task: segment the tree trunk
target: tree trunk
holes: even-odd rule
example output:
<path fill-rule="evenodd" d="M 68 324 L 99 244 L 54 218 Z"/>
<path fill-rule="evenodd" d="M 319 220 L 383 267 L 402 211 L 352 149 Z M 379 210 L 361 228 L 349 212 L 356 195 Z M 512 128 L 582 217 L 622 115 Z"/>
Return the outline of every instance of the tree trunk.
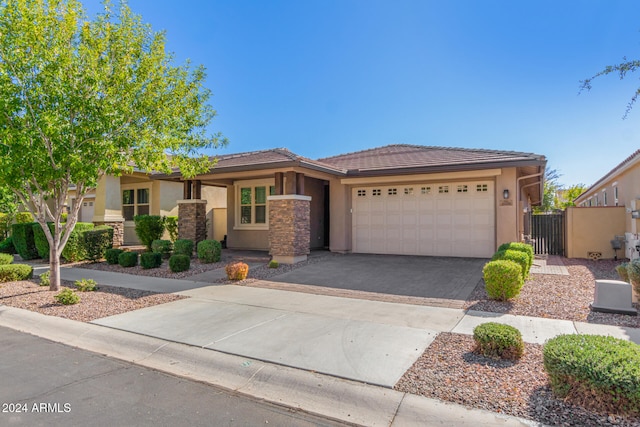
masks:
<path fill-rule="evenodd" d="M 60 276 L 60 251 L 53 244 L 50 248 L 50 291 L 59 291 L 61 283 Z"/>

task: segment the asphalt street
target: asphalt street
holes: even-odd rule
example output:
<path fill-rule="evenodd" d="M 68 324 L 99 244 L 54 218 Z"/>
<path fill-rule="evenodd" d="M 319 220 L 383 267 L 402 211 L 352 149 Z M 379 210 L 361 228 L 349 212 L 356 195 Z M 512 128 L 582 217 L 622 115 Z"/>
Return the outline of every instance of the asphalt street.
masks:
<path fill-rule="evenodd" d="M 338 426 L 343 424 L 267 403 L 205 384 L 177 377 L 50 341 L 0 326 L 0 425 L 11 426 L 162 426 Z"/>

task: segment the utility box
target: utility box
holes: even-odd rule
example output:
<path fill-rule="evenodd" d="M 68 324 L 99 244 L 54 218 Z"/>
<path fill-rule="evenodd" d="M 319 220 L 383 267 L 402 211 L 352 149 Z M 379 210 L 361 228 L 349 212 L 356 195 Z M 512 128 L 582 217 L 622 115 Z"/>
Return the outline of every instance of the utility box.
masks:
<path fill-rule="evenodd" d="M 622 281 L 614 280 L 595 280 L 595 299 L 591 306 L 592 310 L 600 312 L 624 314 L 637 316 L 637 311 L 632 304 L 632 289 L 631 284 Z"/>

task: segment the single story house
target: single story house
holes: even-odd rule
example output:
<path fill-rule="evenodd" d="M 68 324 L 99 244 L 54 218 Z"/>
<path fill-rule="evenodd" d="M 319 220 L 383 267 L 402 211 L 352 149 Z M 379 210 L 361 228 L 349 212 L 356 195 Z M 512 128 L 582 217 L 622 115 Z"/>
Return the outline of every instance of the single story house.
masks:
<path fill-rule="evenodd" d="M 312 248 L 327 248 L 334 252 L 469 257 L 490 257 L 501 243 L 522 240 L 525 213 L 541 201 L 546 160 L 542 155 L 521 152 L 396 144 L 314 160 L 303 157 L 283 148 L 217 156 L 217 164 L 208 172 L 186 182 L 177 170 L 170 175 L 155 175 L 145 185 L 155 186 L 155 180 L 179 183 L 183 189 L 179 217 L 182 237 L 201 240 L 205 203 L 200 200 L 206 188 L 226 189 L 226 224 L 227 248 L 268 250 L 275 260 L 286 263 L 303 261 Z M 100 209 L 96 199 L 96 218 L 107 222 L 107 215 L 122 216 L 122 207 L 116 202 L 113 210 Z M 113 197 L 124 189 L 122 184 L 114 183 Z M 162 193 L 163 199 L 177 197 L 176 190 L 172 190 L 171 197 Z"/>

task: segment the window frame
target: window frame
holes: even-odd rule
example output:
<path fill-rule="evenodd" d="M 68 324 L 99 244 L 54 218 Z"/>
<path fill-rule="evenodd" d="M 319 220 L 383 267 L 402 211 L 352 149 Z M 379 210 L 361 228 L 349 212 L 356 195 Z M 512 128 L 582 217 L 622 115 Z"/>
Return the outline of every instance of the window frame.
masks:
<path fill-rule="evenodd" d="M 134 210 L 133 217 L 140 215 L 139 210 L 139 206 L 144 206 L 148 207 L 147 215 L 151 215 L 153 211 L 152 210 L 152 184 L 135 184 L 121 185 L 120 192 L 121 210 L 121 214 L 124 219 L 125 223 L 131 224 L 135 221 L 132 219 L 126 219 L 124 208 L 126 207 L 133 206 Z M 133 191 L 133 195 L 134 201 L 132 204 L 125 204 L 123 199 L 124 199 L 124 191 Z M 139 203 L 139 190 L 147 190 L 148 196 L 148 203 Z"/>
<path fill-rule="evenodd" d="M 233 230 L 269 230 L 269 207 L 268 196 L 271 195 L 271 189 L 275 187 L 275 179 L 268 179 L 266 180 L 247 180 L 234 182 L 234 225 Z M 264 206 L 265 210 L 265 223 L 255 223 L 256 217 L 256 206 Z M 247 206 L 251 207 L 251 223 L 242 223 L 242 206 Z M 241 191 L 246 188 L 251 188 L 251 204 L 242 204 Z M 256 189 L 260 187 L 265 187 L 265 203 L 256 203 Z"/>

